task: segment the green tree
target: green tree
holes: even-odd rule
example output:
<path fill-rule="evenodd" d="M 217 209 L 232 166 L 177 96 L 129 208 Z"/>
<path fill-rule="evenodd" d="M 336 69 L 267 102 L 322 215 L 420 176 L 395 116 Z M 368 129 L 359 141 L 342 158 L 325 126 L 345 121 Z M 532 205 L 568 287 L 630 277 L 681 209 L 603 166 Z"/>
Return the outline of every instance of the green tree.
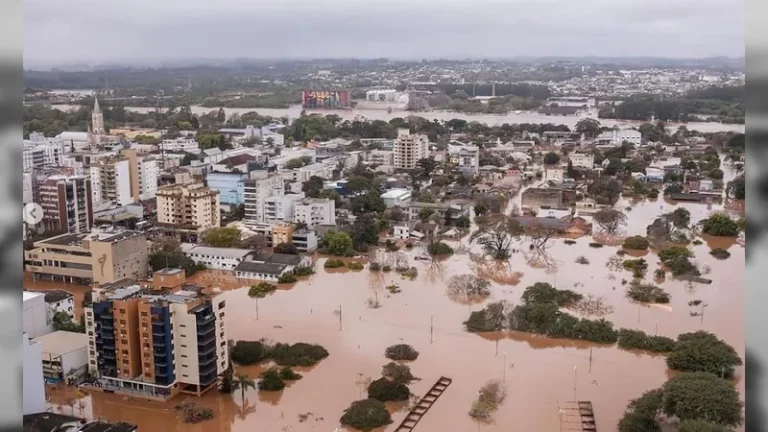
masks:
<path fill-rule="evenodd" d="M 659 389 L 655 389 L 644 393 L 641 397 L 631 400 L 623 416 L 619 422 L 618 427 L 618 432 L 660 432 L 661 428 L 658 419 L 660 413 L 663 406 L 663 392 Z"/>
<path fill-rule="evenodd" d="M 53 328 L 57 331 L 65 331 L 79 333 L 85 333 L 85 327 L 84 323 L 78 323 L 74 322 L 71 316 L 66 312 L 60 311 L 55 313 L 52 319 Z"/>
<path fill-rule="evenodd" d="M 249 388 L 256 389 L 256 383 L 246 375 L 242 374 L 237 374 L 232 384 L 232 390 L 240 390 L 241 392 L 242 403 L 245 404 L 245 393 Z"/>
<path fill-rule="evenodd" d="M 702 226 L 702 232 L 714 236 L 731 237 L 735 237 L 739 235 L 740 230 L 737 222 L 729 217 L 726 213 L 721 212 L 717 212 L 712 214 L 701 222 Z"/>
<path fill-rule="evenodd" d="M 417 161 L 417 165 L 419 166 L 420 170 L 420 175 L 424 178 L 428 178 L 437 167 L 437 162 L 432 158 L 422 158 Z"/>
<path fill-rule="evenodd" d="M 665 187 L 663 192 L 664 192 L 665 197 L 667 195 L 683 192 L 684 188 L 682 184 L 680 183 L 672 183 Z"/>
<path fill-rule="evenodd" d="M 680 334 L 674 350 L 667 357 L 667 364 L 670 369 L 691 372 L 709 372 L 727 378 L 733 375 L 735 366 L 741 366 L 743 362 L 733 347 L 718 338 L 714 334 L 702 331 Z"/>
<path fill-rule="evenodd" d="M 351 199 L 350 204 L 351 209 L 354 214 L 359 215 L 372 212 L 377 213 L 382 212 L 386 209 L 386 205 L 377 190 L 371 190 L 362 195 L 359 195 Z"/>
<path fill-rule="evenodd" d="M 320 193 L 323 189 L 324 185 L 324 181 L 321 177 L 317 176 L 311 176 L 308 180 L 302 183 L 302 190 L 307 197 L 314 198 L 320 198 Z"/>
<path fill-rule="evenodd" d="M 689 420 L 691 419 L 681 422 L 679 432 L 733 432 L 730 428 L 714 423 L 702 420 Z"/>
<path fill-rule="evenodd" d="M 410 396 L 410 392 L 408 388 L 405 384 L 395 382 L 388 379 L 388 378 L 383 377 L 372 382 L 368 387 L 368 397 L 371 399 L 375 399 L 383 402 L 394 401 L 402 401 L 407 400 Z"/>
<path fill-rule="evenodd" d="M 274 252 L 279 254 L 283 254 L 298 255 L 299 253 L 298 248 L 294 244 L 290 243 L 280 243 L 274 247 Z"/>
<path fill-rule="evenodd" d="M 374 245 L 378 244 L 379 236 L 379 226 L 377 222 L 375 214 L 371 213 L 367 213 L 358 217 L 352 225 L 348 229 L 349 236 L 351 237 L 354 247 L 359 250 L 364 245 Z"/>
<path fill-rule="evenodd" d="M 667 416 L 677 416 L 681 421 L 692 420 L 703 420 L 726 426 L 739 426 L 744 422 L 741 413 L 743 405 L 739 398 L 739 393 L 731 383 L 713 374 L 704 372 L 680 373 L 672 378 L 664 385 L 663 410 Z"/>
<path fill-rule="evenodd" d="M 285 388 L 285 383 L 280 374 L 279 370 L 275 368 L 271 368 L 266 371 L 261 373 L 259 376 L 260 380 L 259 379 L 258 387 L 260 391 L 279 391 Z"/>
<path fill-rule="evenodd" d="M 595 119 L 589 118 L 585 118 L 577 121 L 575 128 L 575 132 L 580 134 L 584 134 L 586 139 L 594 139 L 601 131 L 601 125 L 599 121 Z"/>
<path fill-rule="evenodd" d="M 544 157 L 543 162 L 544 160 L 544 164 L 549 165 L 555 165 L 559 163 L 560 161 L 560 156 L 557 154 L 553 152 L 548 152 Z"/>
<path fill-rule="evenodd" d="M 335 232 L 331 231 L 326 234 L 324 238 L 324 247 L 326 252 L 331 255 L 338 256 L 345 256 L 351 253 L 353 246 L 352 238 L 345 232 Z"/>
<path fill-rule="evenodd" d="M 394 362 L 390 362 L 383 366 L 382 371 L 382 376 L 388 378 L 396 383 L 403 384 L 408 384 L 412 381 L 416 379 L 412 374 L 409 366 L 401 364 Z"/>
<path fill-rule="evenodd" d="M 348 426 L 363 431 L 368 431 L 392 423 L 392 419 L 383 402 L 375 399 L 366 399 L 364 400 L 354 401 L 344 412 L 340 420 L 341 425 Z"/>
<path fill-rule="evenodd" d="M 470 243 L 474 242 L 481 245 L 486 253 L 490 255 L 495 259 L 500 260 L 509 258 L 511 248 L 515 240 L 519 239 L 523 231 L 522 227 L 518 221 L 505 215 L 490 223 L 486 224 L 472 234 L 469 239 Z"/>
<path fill-rule="evenodd" d="M 210 247 L 232 248 L 241 241 L 241 231 L 235 227 L 221 227 L 219 228 L 212 228 L 203 233 L 203 244 Z"/>
<path fill-rule="evenodd" d="M 728 183 L 727 194 L 731 197 L 738 200 L 744 200 L 746 193 L 746 187 L 745 176 L 742 174 L 733 180 Z"/>

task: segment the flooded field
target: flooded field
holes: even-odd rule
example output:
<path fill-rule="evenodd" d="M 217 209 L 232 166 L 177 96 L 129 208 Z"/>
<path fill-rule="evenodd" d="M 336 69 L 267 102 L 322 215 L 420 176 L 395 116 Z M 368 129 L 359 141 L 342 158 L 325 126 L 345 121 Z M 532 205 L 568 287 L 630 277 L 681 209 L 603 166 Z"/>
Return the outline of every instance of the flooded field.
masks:
<path fill-rule="evenodd" d="M 622 279 L 631 280 L 630 271 L 611 271 L 605 264 L 617 253 L 618 247 L 590 248 L 591 237 L 582 237 L 569 246 L 560 239 L 549 240 L 549 267 L 533 269 L 521 253 L 512 254 L 509 271 L 521 273 L 517 285 L 492 283 L 492 295 L 482 303 L 455 302 L 446 295 L 446 282 L 451 276 L 473 272 L 476 267 L 466 251 L 439 262 L 412 260 L 422 250 L 407 251 L 420 276 L 408 281 L 395 273 L 325 271 L 322 258 L 318 259 L 317 274 L 259 300 L 257 320 L 255 299 L 249 298 L 241 282 L 224 272 L 203 272 L 192 278 L 198 283 L 227 290 L 227 323 L 229 339 L 321 343 L 331 355 L 311 369 L 298 370 L 305 377 L 278 393 L 261 393 L 248 389 L 244 407 L 239 392 L 226 396 L 212 390 L 200 402 L 217 410 L 215 419 L 195 425 L 184 425 L 173 407 L 183 400 L 183 395 L 166 404 L 96 393 L 83 398 L 83 416 L 133 422 L 142 430 L 211 432 L 292 431 L 331 431 L 338 426 L 343 410 L 361 396 L 361 381 L 380 378 L 386 346 L 398 343 L 412 344 L 421 354 L 410 366 L 414 375 L 421 378 L 409 387 L 420 398 L 441 375 L 454 381 L 419 424 L 420 431 L 555 431 L 559 429 L 558 405 L 575 398 L 592 401 L 599 431 L 614 431 L 628 401 L 662 384 L 669 378 L 664 357 L 628 351 L 587 342 L 550 339 L 514 332 L 478 335 L 465 332 L 462 324 L 473 310 L 502 299 L 516 304 L 525 287 L 539 281 L 602 298 L 614 310 L 605 317 L 617 326 L 675 338 L 680 333 L 703 329 L 717 334 L 744 356 L 743 286 L 744 248 L 729 239 L 704 237 L 701 245 L 691 246 L 700 269 L 709 266 L 712 285 L 692 284 L 669 277 L 660 285 L 671 295 L 671 303 L 660 308 L 635 304 L 626 297 Z M 616 208 L 632 207 L 625 235 L 645 234 L 645 228 L 659 215 L 682 205 L 691 211 L 693 221 L 701 220 L 722 205 L 671 203 L 661 199 L 635 203 L 621 202 Z M 505 380 L 508 396 L 490 424 L 477 425 L 467 414 L 479 388 L 489 379 Z M 402 405 L 392 407 L 394 424 L 380 430 L 394 430 L 408 410 Z M 659 263 L 654 250 L 644 256 L 650 265 L 645 281 L 651 281 Z M 700 300 L 707 304 L 704 317 L 691 317 L 691 300 Z M 729 250 L 731 257 L 721 262 L 708 254 L 715 246 Z M 64 395 L 51 399 L 65 413 L 71 413 Z M 237 369 L 255 379 L 264 365 Z M 737 388 L 744 390 L 743 367 L 736 372 Z M 392 295 L 383 287 L 397 283 L 401 292 Z M 377 296 L 381 307 L 370 308 L 368 301 Z M 588 257 L 589 265 L 574 262 L 578 256 Z"/>

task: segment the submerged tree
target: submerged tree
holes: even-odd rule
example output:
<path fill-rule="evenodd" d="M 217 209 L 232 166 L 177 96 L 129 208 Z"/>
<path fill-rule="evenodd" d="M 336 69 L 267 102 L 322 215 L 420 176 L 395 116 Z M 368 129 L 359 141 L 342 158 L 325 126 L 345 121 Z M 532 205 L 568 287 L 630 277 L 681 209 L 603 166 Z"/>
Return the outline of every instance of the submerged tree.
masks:
<path fill-rule="evenodd" d="M 474 298 L 485 298 L 491 294 L 490 287 L 490 282 L 486 280 L 470 274 L 452 276 L 448 282 L 447 294 L 451 297 L 457 299 L 462 299 L 466 300 Z"/>
<path fill-rule="evenodd" d="M 614 235 L 616 234 L 620 227 L 626 225 L 627 218 L 625 214 L 618 210 L 612 209 L 603 209 L 596 212 L 593 216 L 594 222 L 598 224 L 603 232 L 607 234 Z"/>
<path fill-rule="evenodd" d="M 523 231 L 521 226 L 518 221 L 508 216 L 497 216 L 494 221 L 488 223 L 470 236 L 470 243 L 475 242 L 483 247 L 484 251 L 495 259 L 506 259 L 510 257 L 512 244 L 519 238 Z"/>

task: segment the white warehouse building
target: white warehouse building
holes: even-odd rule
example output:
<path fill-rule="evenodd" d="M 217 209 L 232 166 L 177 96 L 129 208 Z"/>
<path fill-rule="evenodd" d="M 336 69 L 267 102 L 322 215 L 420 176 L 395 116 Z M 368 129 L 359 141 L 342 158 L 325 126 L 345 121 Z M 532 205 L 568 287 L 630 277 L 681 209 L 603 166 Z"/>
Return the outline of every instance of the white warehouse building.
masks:
<path fill-rule="evenodd" d="M 224 248 L 208 247 L 190 243 L 182 243 L 181 248 L 182 252 L 198 264 L 204 264 L 208 269 L 223 270 L 234 270 L 245 258 L 252 251 L 248 249 Z"/>

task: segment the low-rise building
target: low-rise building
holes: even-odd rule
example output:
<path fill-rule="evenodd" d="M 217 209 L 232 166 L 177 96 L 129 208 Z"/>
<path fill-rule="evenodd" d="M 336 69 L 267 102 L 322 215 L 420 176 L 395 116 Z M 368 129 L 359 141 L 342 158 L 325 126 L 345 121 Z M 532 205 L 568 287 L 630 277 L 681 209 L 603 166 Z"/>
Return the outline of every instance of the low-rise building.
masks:
<path fill-rule="evenodd" d="M 479 147 L 471 145 L 454 145 L 448 144 L 448 160 L 461 172 L 474 176 L 478 174 L 479 170 Z"/>
<path fill-rule="evenodd" d="M 178 152 L 183 152 L 194 153 L 196 154 L 200 152 L 199 144 L 193 139 L 187 138 L 178 138 L 174 139 L 166 139 L 159 143 L 158 146 L 159 150 L 163 151 Z"/>
<path fill-rule="evenodd" d="M 32 249 L 25 252 L 25 269 L 37 280 L 74 283 L 83 285 L 109 283 L 125 278 L 145 279 L 148 271 L 148 251 L 146 234 L 138 231 L 121 231 L 112 229 L 85 234 L 66 234 L 35 242 Z"/>
<path fill-rule="evenodd" d="M 543 179 L 546 181 L 550 181 L 554 182 L 559 183 L 563 182 L 564 178 L 565 172 L 562 168 L 556 167 L 558 168 L 552 167 L 547 167 L 544 171 Z"/>
<path fill-rule="evenodd" d="M 590 170 L 594 168 L 594 160 L 595 156 L 591 153 L 577 152 L 573 152 L 568 156 L 571 163 L 574 168 L 582 168 Z"/>
<path fill-rule="evenodd" d="M 298 267 L 311 265 L 311 258 L 307 256 L 271 253 L 262 253 L 249 256 L 247 260 L 241 262 L 234 271 L 238 278 L 253 280 L 261 280 L 275 282 L 283 275 L 292 272 Z"/>
<path fill-rule="evenodd" d="M 595 143 L 598 145 L 610 145 L 617 146 L 626 141 L 637 146 L 641 145 L 642 139 L 642 134 L 638 131 L 631 129 L 614 129 L 602 133 L 596 138 Z"/>
<path fill-rule="evenodd" d="M 34 339 L 41 345 L 41 355 L 44 378 L 48 383 L 57 383 L 62 381 L 77 380 L 88 372 L 88 334 L 64 331 L 57 331 Z"/>
<path fill-rule="evenodd" d="M 406 207 L 410 204 L 412 197 L 412 192 L 407 189 L 392 189 L 381 195 L 381 197 L 387 208 L 400 207 Z"/>
<path fill-rule="evenodd" d="M 75 316 L 74 309 L 74 296 L 70 293 L 66 291 L 57 289 L 43 292 L 44 297 L 47 307 L 47 318 L 48 322 L 53 322 L 54 315 L 59 312 L 68 314 L 74 321 Z"/>
<path fill-rule="evenodd" d="M 72 432 L 136 432 L 138 429 L 136 425 L 123 422 L 111 423 L 105 421 L 101 419 L 89 422 L 77 417 L 58 414 L 46 411 L 23 416 L 23 422 L 24 432 L 59 432 L 63 431 Z"/>
<path fill-rule="evenodd" d="M 281 243 L 293 243 L 297 248 L 299 252 L 312 252 L 316 250 L 318 246 L 318 242 L 317 233 L 311 229 L 294 231 L 291 225 L 285 224 L 257 224 L 250 227 L 257 235 L 261 235 L 265 238 L 267 247 L 273 247 Z"/>
<path fill-rule="evenodd" d="M 575 202 L 576 196 L 575 190 L 560 188 L 527 188 L 521 195 L 521 205 L 536 211 L 543 207 L 552 208 L 565 208 L 569 207 Z"/>
<path fill-rule="evenodd" d="M 252 251 L 248 249 L 208 247 L 190 243 L 182 243 L 181 248 L 182 252 L 198 264 L 204 264 L 208 269 L 223 270 L 234 270 L 240 262 L 242 262 Z"/>
<path fill-rule="evenodd" d="M 412 221 L 416 221 L 421 219 L 420 215 L 423 210 L 431 210 L 435 214 L 443 218 L 445 218 L 449 210 L 451 213 L 451 217 L 455 219 L 468 213 L 468 207 L 460 204 L 412 202 L 408 208 L 408 220 Z"/>

